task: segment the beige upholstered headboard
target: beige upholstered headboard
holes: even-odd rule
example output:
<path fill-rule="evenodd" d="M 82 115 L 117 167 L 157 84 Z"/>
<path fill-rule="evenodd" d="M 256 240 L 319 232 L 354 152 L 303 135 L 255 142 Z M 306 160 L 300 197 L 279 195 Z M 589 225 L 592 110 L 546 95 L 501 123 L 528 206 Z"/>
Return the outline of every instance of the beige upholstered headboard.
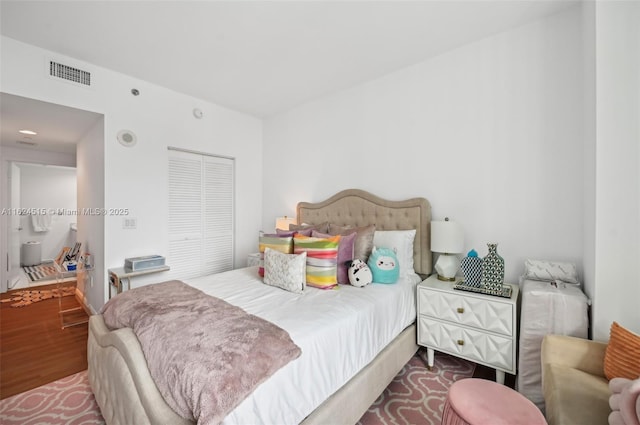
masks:
<path fill-rule="evenodd" d="M 432 254 L 430 250 L 430 232 L 431 210 L 429 202 L 424 198 L 416 198 L 400 201 L 391 201 L 383 199 L 365 191 L 357 189 L 349 189 L 340 192 L 326 200 L 318 203 L 300 202 L 297 206 L 297 223 L 317 224 L 328 222 L 341 226 L 351 226 L 358 227 L 375 224 L 377 230 L 405 230 L 416 229 L 416 236 L 414 242 L 414 267 L 416 272 L 422 275 L 429 275 L 432 270 Z"/>

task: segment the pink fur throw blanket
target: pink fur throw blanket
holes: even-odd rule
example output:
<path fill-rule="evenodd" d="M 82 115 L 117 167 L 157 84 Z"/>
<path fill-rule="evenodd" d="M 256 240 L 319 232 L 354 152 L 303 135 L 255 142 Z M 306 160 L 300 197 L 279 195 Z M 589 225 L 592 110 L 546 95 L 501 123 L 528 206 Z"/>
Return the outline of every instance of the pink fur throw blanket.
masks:
<path fill-rule="evenodd" d="M 123 292 L 107 302 L 101 312 L 108 327 L 112 330 L 125 327 L 132 328 L 140 342 L 152 377 L 168 405 L 179 415 L 200 424 L 217 424 L 259 385 L 279 369 L 301 354 L 300 348 L 294 344 L 287 332 L 275 325 L 222 300 L 208 295 L 179 281 L 168 281 Z"/>

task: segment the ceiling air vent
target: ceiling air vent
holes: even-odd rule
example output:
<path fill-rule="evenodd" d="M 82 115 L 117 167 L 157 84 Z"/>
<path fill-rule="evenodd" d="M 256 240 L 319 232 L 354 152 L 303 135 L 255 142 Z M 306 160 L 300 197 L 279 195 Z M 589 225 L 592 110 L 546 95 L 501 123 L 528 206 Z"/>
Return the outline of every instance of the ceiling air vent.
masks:
<path fill-rule="evenodd" d="M 62 64 L 50 60 L 49 65 L 49 73 L 51 76 L 60 78 L 76 83 L 88 86 L 92 85 L 91 84 L 91 76 L 90 72 L 75 68 Z"/>

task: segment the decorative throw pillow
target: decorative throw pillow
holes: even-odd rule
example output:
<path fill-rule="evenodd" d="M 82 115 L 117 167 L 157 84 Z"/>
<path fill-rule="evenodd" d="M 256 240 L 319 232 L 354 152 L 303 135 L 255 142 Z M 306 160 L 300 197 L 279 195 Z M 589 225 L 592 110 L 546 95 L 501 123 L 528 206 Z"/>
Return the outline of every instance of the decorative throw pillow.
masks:
<path fill-rule="evenodd" d="M 374 246 L 389 248 L 395 251 L 399 265 L 399 276 L 404 277 L 415 274 L 414 265 L 414 241 L 416 233 L 415 229 L 405 230 L 384 231 L 376 230 L 373 239 Z"/>
<path fill-rule="evenodd" d="M 280 236 L 276 234 L 260 234 L 259 239 L 259 251 L 261 255 L 259 270 L 259 275 L 263 277 L 264 275 L 264 253 L 266 248 L 270 248 L 286 254 L 290 254 L 293 253 L 293 236 Z"/>
<path fill-rule="evenodd" d="M 345 236 L 353 233 L 357 234 L 354 245 L 354 258 L 358 258 L 366 263 L 374 245 L 373 240 L 375 229 L 375 225 L 370 225 L 361 227 L 339 226 L 333 224 L 329 224 L 329 235 L 340 235 Z"/>
<path fill-rule="evenodd" d="M 295 231 L 307 230 L 312 231 L 310 230 L 315 230 L 319 231 L 323 233 L 328 233 L 328 229 L 329 223 L 327 222 L 323 222 L 325 223 L 315 224 L 308 224 L 304 223 L 300 225 L 291 224 L 289 225 L 289 229 L 290 231 L 297 230 Z"/>
<path fill-rule="evenodd" d="M 348 274 L 349 266 L 354 258 L 354 245 L 356 236 L 356 232 L 352 234 L 340 237 L 337 256 L 337 280 L 339 284 L 348 284 L 350 283 Z M 331 235 L 326 234 L 313 230 L 312 235 L 313 237 L 322 238 L 331 238 Z"/>
<path fill-rule="evenodd" d="M 373 282 L 390 284 L 391 283 L 396 283 L 399 277 L 399 266 L 395 251 L 393 249 L 381 247 L 380 248 L 374 247 L 367 263 L 373 275 Z"/>
<path fill-rule="evenodd" d="M 291 230 L 286 230 L 276 229 L 276 234 L 280 236 L 289 236 L 293 237 L 296 234 L 301 234 L 305 236 L 311 236 L 312 230 L 312 229 Z"/>
<path fill-rule="evenodd" d="M 526 259 L 524 277 L 526 279 L 544 281 L 548 282 L 558 280 L 568 283 L 575 284 L 579 284 L 578 277 L 577 268 L 575 264 L 566 262 L 559 262 L 535 260 Z"/>
<path fill-rule="evenodd" d="M 323 289 L 330 289 L 337 286 L 337 256 L 340 236 L 335 236 L 331 238 L 319 238 L 307 237 L 300 235 L 294 235 L 294 253 L 299 254 L 306 252 L 307 257 L 306 268 L 306 281 L 307 285 Z"/>
<path fill-rule="evenodd" d="M 619 325 L 617 322 L 613 322 L 610 331 L 610 338 L 605 352 L 604 365 L 604 370 L 606 378 L 610 380 L 617 377 L 621 377 L 629 379 L 637 379 L 640 375 L 640 336 Z"/>
<path fill-rule="evenodd" d="M 294 293 L 303 293 L 306 285 L 305 268 L 306 270 L 306 252 L 298 255 L 294 254 L 285 254 L 270 248 L 266 248 L 264 260 L 264 283 L 268 285 L 278 287 Z"/>
<path fill-rule="evenodd" d="M 609 389 L 611 394 L 609 398 L 609 405 L 612 411 L 608 418 L 609 425 L 640 425 L 640 378 L 634 380 L 630 380 L 625 378 L 613 378 L 609 383 Z"/>

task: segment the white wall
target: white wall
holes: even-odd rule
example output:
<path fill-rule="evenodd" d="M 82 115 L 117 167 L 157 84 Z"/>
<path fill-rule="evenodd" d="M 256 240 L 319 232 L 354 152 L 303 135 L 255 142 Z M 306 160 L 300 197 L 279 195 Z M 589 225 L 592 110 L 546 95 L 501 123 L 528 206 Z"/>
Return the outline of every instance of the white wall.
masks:
<path fill-rule="evenodd" d="M 0 155 L 3 161 L 14 161 L 61 166 L 72 167 L 76 167 L 76 155 L 67 153 L 44 151 L 46 150 L 36 150 L 27 148 L 0 146 Z"/>
<path fill-rule="evenodd" d="M 595 190 L 596 203 L 595 220 L 595 269 L 594 302 L 592 318 L 593 338 L 599 340 L 607 340 L 612 321 L 617 321 L 622 325 L 640 334 L 640 218 L 640 2 L 597 2 L 595 6 L 596 133 Z"/>
<path fill-rule="evenodd" d="M 76 178 L 76 168 L 49 166 L 22 163 L 20 167 L 21 171 L 21 207 L 26 209 L 65 211 L 75 211 L 77 203 Z M 43 261 L 54 260 L 64 246 L 73 246 L 76 240 L 76 232 L 71 230 L 70 225 L 77 222 L 77 216 L 70 214 L 51 214 L 51 222 L 48 232 L 35 232 L 30 214 L 21 217 L 22 232 L 20 232 L 21 244 L 30 241 L 37 241 L 41 243 L 41 257 Z"/>
<path fill-rule="evenodd" d="M 137 228 L 133 230 L 122 230 L 123 216 L 105 216 L 104 221 L 104 268 L 123 266 L 125 257 L 153 254 L 167 255 L 167 147 L 171 146 L 214 154 L 229 156 L 236 158 L 236 238 L 235 265 L 245 266 L 247 253 L 254 251 L 261 218 L 261 190 L 258 177 L 262 175 L 262 124 L 260 120 L 234 111 L 93 65 L 3 37 L 2 41 L 0 89 L 4 92 L 104 114 L 103 146 L 96 153 L 104 156 L 104 208 L 128 208 L 130 218 L 137 218 Z M 45 72 L 45 64 L 50 58 L 68 65 L 92 72 L 92 88 L 87 88 L 49 78 Z M 130 129 L 138 135 L 137 145 L 130 148 L 123 147 L 116 140 L 116 133 L 122 129 Z M 134 285 L 161 280 L 161 274 L 135 280 Z M 204 112 L 204 118 L 197 120 L 191 112 L 196 106 Z M 102 306 L 104 299 L 89 301 L 96 311 Z M 141 91 L 139 96 L 131 95 L 132 87 Z"/>
<path fill-rule="evenodd" d="M 581 265 L 583 241 L 583 189 L 581 17 L 579 8 L 572 8 L 558 15 L 478 41 L 382 78 L 301 106 L 266 121 L 264 135 L 264 200 L 263 229 L 273 228 L 275 216 L 295 214 L 296 201 L 320 201 L 342 189 L 361 188 L 384 198 L 396 200 L 419 196 L 431 200 L 434 220 L 449 217 L 460 222 L 465 230 L 465 250 L 475 248 L 482 256 L 487 253 L 486 242 L 497 241 L 499 253 L 506 259 L 506 280 L 516 283 L 526 258 L 572 261 Z"/>
<path fill-rule="evenodd" d="M 594 303 L 595 287 L 595 267 L 596 263 L 595 251 L 596 189 L 596 92 L 596 74 L 595 65 L 596 61 L 595 40 L 595 2 L 584 2 L 582 6 L 583 74 L 584 154 L 584 179 L 583 183 L 584 197 L 584 207 L 583 211 L 584 225 L 583 233 L 584 237 L 583 254 L 584 291 Z M 590 309 L 590 320 L 592 320 L 593 309 Z M 592 327 L 589 333 L 593 333 Z"/>
<path fill-rule="evenodd" d="M 104 118 L 100 118 L 77 144 L 77 205 L 79 210 L 105 208 L 105 164 L 103 152 L 104 148 Z M 77 218 L 78 222 L 77 241 L 81 243 L 82 252 L 92 255 L 93 270 L 89 272 L 82 271 L 77 274 L 77 291 L 83 295 L 83 300 L 89 309 L 97 312 L 102 300 L 107 299 L 108 289 L 105 278 L 105 217 L 101 215 L 80 214 Z"/>

